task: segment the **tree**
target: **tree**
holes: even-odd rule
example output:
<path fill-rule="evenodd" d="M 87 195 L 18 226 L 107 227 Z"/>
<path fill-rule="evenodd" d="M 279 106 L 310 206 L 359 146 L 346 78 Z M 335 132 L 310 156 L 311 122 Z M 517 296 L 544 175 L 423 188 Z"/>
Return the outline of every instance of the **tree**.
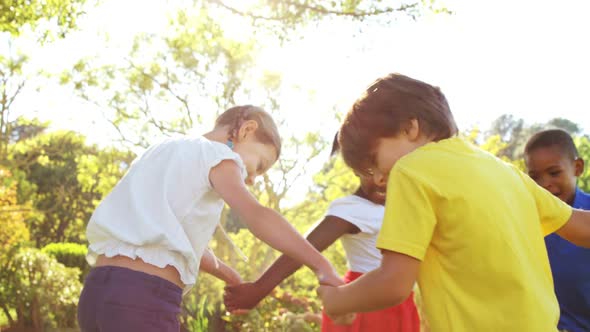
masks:
<path fill-rule="evenodd" d="M 42 122 L 38 119 L 28 119 L 23 117 L 19 117 L 13 124 L 9 133 L 9 144 L 16 143 L 26 139 L 28 139 L 41 134 L 46 131 L 50 124 L 49 122 Z"/>
<path fill-rule="evenodd" d="M 10 139 L 10 134 L 12 130 L 12 126 L 14 122 L 10 120 L 10 113 L 11 107 L 17 97 L 21 92 L 24 87 L 26 79 L 22 75 L 22 66 L 28 61 L 28 57 L 24 55 L 6 55 L 0 54 L 0 162 L 6 159 L 7 149 Z"/>
<path fill-rule="evenodd" d="M 578 151 L 579 156 L 585 161 L 585 170 L 578 180 L 578 186 L 586 192 L 590 192 L 590 136 L 586 135 L 584 136 L 580 136 L 575 139 L 575 141 Z"/>
<path fill-rule="evenodd" d="M 281 1 L 267 0 L 260 0 L 253 3 L 243 4 L 221 0 L 205 0 L 210 7 L 217 7 L 228 11 L 232 14 L 248 19 L 250 24 L 259 28 L 269 29 L 278 34 L 280 38 L 287 38 L 290 32 L 308 24 L 335 18 L 342 18 L 354 21 L 376 20 L 381 23 L 388 24 L 400 16 L 408 16 L 415 18 L 421 15 L 426 11 L 438 13 L 448 13 L 452 12 L 437 1 L 430 0 L 424 1 L 413 1 L 393 5 L 384 1 L 366 0 L 344 0 L 339 1 L 325 0 L 285 0 Z"/>
<path fill-rule="evenodd" d="M 83 242 L 85 238 L 85 226 L 98 202 L 115 184 L 129 166 L 133 156 L 131 152 L 122 152 L 112 149 L 99 150 L 96 146 L 86 145 L 82 135 L 66 131 L 57 131 L 22 140 L 12 145 L 9 157 L 9 164 L 15 175 L 21 176 L 18 186 L 19 201 L 31 201 L 35 210 L 40 213 L 27 219 L 32 239 L 38 247 L 54 242 Z"/>
<path fill-rule="evenodd" d="M 9 275 L 8 284 L 12 286 L 13 292 L 6 303 L 16 310 L 18 320 L 12 324 L 20 331 L 31 327 L 36 331 L 43 331 L 45 327 L 76 327 L 76 305 L 82 287 L 78 279 L 80 272 L 77 268 L 68 268 L 59 263 L 55 259 L 37 249 L 31 248 L 23 248 L 12 258 L 7 270 Z"/>
<path fill-rule="evenodd" d="M 83 14 L 83 6 L 87 0 L 49 0 L 45 1 L 33 0 L 0 0 L 0 32 L 7 32 L 14 36 L 18 36 L 26 27 L 34 31 L 39 25 L 43 24 L 41 39 L 45 39 L 54 30 L 61 38 L 70 30 L 76 27 L 79 16 Z"/>
<path fill-rule="evenodd" d="M 582 132 L 582 128 L 577 124 L 567 119 L 561 118 L 554 118 L 547 122 L 547 127 L 551 127 L 563 129 L 563 130 L 567 131 L 570 135 L 575 136 L 580 135 Z"/>
<path fill-rule="evenodd" d="M 241 85 L 241 78 L 252 59 L 253 44 L 249 42 L 239 42 L 225 38 L 218 24 L 204 11 L 180 12 L 174 21 L 172 29 L 178 32 L 172 36 L 138 36 L 129 56 L 123 64 L 111 64 L 94 67 L 91 59 L 83 59 L 75 65 L 73 73 L 65 73 L 62 78 L 62 83 L 71 83 L 81 97 L 101 107 L 107 120 L 118 132 L 122 141 L 128 145 L 145 147 L 150 144 L 154 137 L 183 133 L 201 124 L 203 115 L 218 112 L 235 103 L 234 96 Z M 142 61 L 151 50 L 155 50 L 148 62 Z"/>
<path fill-rule="evenodd" d="M 512 115 L 506 114 L 499 117 L 493 122 L 491 127 L 484 137 L 488 138 L 497 135 L 505 145 L 503 149 L 497 155 L 506 157 L 512 160 L 523 159 L 524 148 L 529 138 L 535 133 L 541 130 L 552 128 L 559 128 L 564 130 L 574 137 L 581 133 L 581 129 L 578 125 L 567 119 L 561 118 L 554 118 L 545 123 L 538 123 L 528 124 L 522 119 L 517 119 Z"/>
<path fill-rule="evenodd" d="M 29 232 L 24 222 L 25 218 L 33 211 L 29 203 L 21 204 L 17 204 L 16 183 L 7 169 L 0 167 L 0 256 L 0 265 L 5 262 L 10 251 L 21 243 L 25 242 L 29 240 Z"/>
<path fill-rule="evenodd" d="M 8 169 L 0 166 L 0 281 L 0 308 L 8 319 L 10 324 L 14 324 L 14 317 L 11 316 L 8 304 L 13 294 L 13 286 L 6 282 L 9 278 L 9 270 L 10 258 L 15 254 L 19 247 L 29 240 L 29 232 L 24 220 L 34 211 L 29 203 L 23 204 L 18 204 L 16 190 L 17 184 Z"/>
<path fill-rule="evenodd" d="M 17 98 L 23 91 L 29 78 L 24 72 L 24 68 L 28 65 L 29 57 L 18 50 L 15 44 L 24 32 L 32 32 L 35 36 L 36 40 L 41 44 L 54 37 L 63 38 L 69 32 L 77 27 L 77 20 L 84 12 L 85 0 L 0 0 L 0 38 L 0 42 L 6 43 L 8 47 L 1 48 L 0 57 L 0 163 L 6 159 L 7 146 L 10 139 L 11 128 L 16 121 L 10 117 L 11 107 Z"/>
<path fill-rule="evenodd" d="M 138 35 L 128 55 L 122 64 L 111 63 L 103 64 L 99 58 L 84 58 L 74 65 L 73 71 L 65 72 L 62 77 L 62 83 L 71 85 L 80 97 L 99 106 L 103 111 L 106 119 L 118 132 L 122 141 L 129 145 L 146 147 L 154 136 L 168 136 L 184 132 L 205 122 L 211 122 L 219 112 L 235 105 L 238 100 L 268 99 L 255 93 L 264 90 L 267 77 L 258 81 L 250 79 L 257 51 L 270 43 L 280 42 L 286 36 L 297 36 L 297 29 L 306 24 L 336 17 L 347 17 L 354 20 L 362 20 L 377 17 L 386 18 L 382 24 L 389 24 L 393 16 L 416 16 L 425 11 L 445 11 L 433 0 L 413 2 L 398 6 L 388 5 L 381 1 L 369 0 L 352 1 L 300 0 L 279 1 L 263 0 L 243 4 L 221 0 L 197 0 L 180 9 L 170 21 L 170 33 L 157 35 Z M 227 22 L 243 22 L 243 29 L 252 33 L 248 37 L 238 38 L 227 33 Z M 286 34 L 279 36 L 268 34 L 267 23 L 271 23 L 271 31 L 280 30 Z M 271 110 L 277 108 L 269 104 Z"/>

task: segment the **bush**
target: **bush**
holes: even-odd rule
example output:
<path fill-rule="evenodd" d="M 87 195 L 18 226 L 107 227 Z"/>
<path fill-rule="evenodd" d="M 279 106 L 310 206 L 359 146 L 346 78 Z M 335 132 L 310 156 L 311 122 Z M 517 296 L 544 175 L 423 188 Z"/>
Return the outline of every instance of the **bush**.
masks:
<path fill-rule="evenodd" d="M 33 214 L 30 204 L 18 204 L 17 191 L 17 183 L 12 177 L 12 173 L 0 166 L 0 311 L 2 311 L 0 318 L 0 327 L 13 322 L 14 318 L 14 310 L 8 304 L 12 297 L 13 292 L 12 285 L 6 282 L 9 277 L 8 266 L 13 256 L 18 252 L 19 248 L 26 245 L 30 239 L 29 231 L 25 222 L 26 218 Z"/>
<path fill-rule="evenodd" d="M 78 268 L 69 268 L 59 263 L 56 259 L 37 249 L 31 248 L 22 248 L 10 262 L 8 274 L 10 278 L 6 282 L 12 286 L 9 307 L 15 308 L 17 315 L 17 327 L 22 328 L 31 327 L 37 329 L 52 327 L 76 327 L 76 311 L 78 299 L 82 286 L 78 279 L 80 272 Z"/>
<path fill-rule="evenodd" d="M 17 183 L 12 177 L 12 173 L 0 166 L 0 264 L 6 263 L 11 255 L 14 248 L 19 246 L 29 241 L 30 235 L 25 220 L 33 213 L 30 204 L 19 204 L 17 194 Z"/>
<path fill-rule="evenodd" d="M 42 249 L 43 252 L 55 258 L 60 263 L 66 266 L 66 267 L 77 268 L 81 271 L 80 280 L 81 282 L 89 271 L 90 267 L 86 261 L 87 247 L 84 245 L 76 243 L 50 243 Z"/>

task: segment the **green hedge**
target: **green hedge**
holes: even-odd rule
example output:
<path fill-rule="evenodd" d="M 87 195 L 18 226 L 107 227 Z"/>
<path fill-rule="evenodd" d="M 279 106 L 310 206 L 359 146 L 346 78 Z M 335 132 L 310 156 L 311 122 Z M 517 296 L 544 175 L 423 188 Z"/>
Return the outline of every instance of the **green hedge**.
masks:
<path fill-rule="evenodd" d="M 50 243 L 42 249 L 43 252 L 55 258 L 60 263 L 68 267 L 75 267 L 81 270 L 81 282 L 88 272 L 90 268 L 86 261 L 87 247 L 84 245 L 76 243 Z"/>

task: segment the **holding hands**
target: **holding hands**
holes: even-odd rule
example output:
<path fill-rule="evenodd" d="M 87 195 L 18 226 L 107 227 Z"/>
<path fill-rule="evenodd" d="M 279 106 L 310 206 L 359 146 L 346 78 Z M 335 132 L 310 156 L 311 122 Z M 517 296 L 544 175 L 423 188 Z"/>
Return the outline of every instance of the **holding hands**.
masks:
<path fill-rule="evenodd" d="M 271 293 L 275 285 L 262 283 L 260 280 L 255 282 L 249 282 L 232 285 L 228 284 L 225 288 L 224 298 L 224 302 L 227 310 L 234 314 L 240 314 L 252 309 L 266 297 Z M 330 292 L 336 292 L 338 288 L 335 286 L 343 285 L 344 283 L 334 270 L 330 268 L 324 272 L 316 272 L 320 285 L 318 292 L 325 307 L 327 301 L 331 300 Z M 354 313 L 337 316 L 331 315 L 329 310 L 326 306 L 325 310 L 328 315 L 337 325 L 351 325 L 356 316 Z M 326 295 L 326 300 L 323 299 Z"/>
<path fill-rule="evenodd" d="M 319 280 L 320 286 L 318 289 L 318 295 L 319 295 L 324 307 L 324 310 L 329 317 L 333 320 L 336 325 L 351 325 L 357 315 L 353 313 L 335 316 L 330 313 L 330 309 L 325 305 L 327 300 L 330 306 L 331 306 L 334 299 L 332 294 L 338 291 L 338 287 L 345 284 L 343 281 L 333 268 L 325 274 L 321 273 L 316 273 Z M 325 295 L 326 299 L 323 299 Z"/>
<path fill-rule="evenodd" d="M 255 283 L 247 282 L 249 283 L 245 283 L 234 285 L 229 285 L 225 286 L 224 301 L 227 310 L 232 313 L 237 310 L 244 309 L 249 310 L 253 308 L 265 297 L 272 291 L 272 289 L 268 290 Z"/>
<path fill-rule="evenodd" d="M 351 325 L 356 317 L 356 313 L 352 313 L 337 315 L 332 314 L 336 308 L 337 304 L 336 294 L 338 293 L 339 288 L 327 285 L 320 285 L 317 291 L 319 297 L 323 305 L 324 311 L 328 317 L 332 319 L 336 325 Z"/>
<path fill-rule="evenodd" d="M 316 276 L 318 279 L 320 285 L 324 285 L 336 287 L 337 286 L 344 285 L 345 283 L 332 266 L 328 265 L 322 270 L 315 271 Z"/>

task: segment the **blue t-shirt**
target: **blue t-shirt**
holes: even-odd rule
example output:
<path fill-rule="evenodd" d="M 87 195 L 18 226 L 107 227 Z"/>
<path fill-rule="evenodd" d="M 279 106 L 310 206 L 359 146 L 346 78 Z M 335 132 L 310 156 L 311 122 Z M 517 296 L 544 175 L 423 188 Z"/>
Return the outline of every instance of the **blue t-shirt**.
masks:
<path fill-rule="evenodd" d="M 577 332 L 590 331 L 590 249 L 579 247 L 562 238 L 556 234 L 551 234 L 545 238 L 549 258 L 553 275 L 556 295 L 559 302 L 561 314 L 558 327 L 573 332 Z M 590 210 L 590 196 L 579 189 L 576 190 L 573 208 Z"/>

